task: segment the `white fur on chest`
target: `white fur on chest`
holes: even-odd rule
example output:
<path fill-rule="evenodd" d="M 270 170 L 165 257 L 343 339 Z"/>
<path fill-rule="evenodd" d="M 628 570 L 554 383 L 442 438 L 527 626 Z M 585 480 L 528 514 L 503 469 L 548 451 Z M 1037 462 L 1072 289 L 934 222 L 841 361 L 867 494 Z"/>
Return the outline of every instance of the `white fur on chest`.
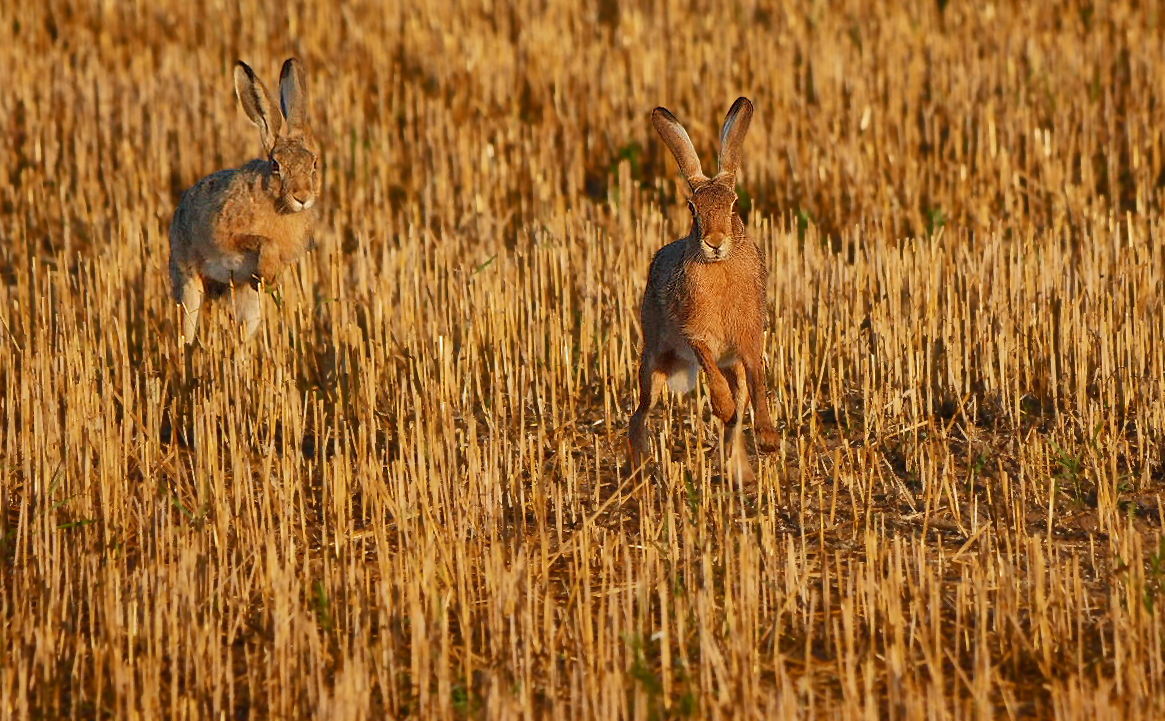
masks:
<path fill-rule="evenodd" d="M 254 251 L 234 252 L 227 252 L 215 247 L 204 259 L 201 270 L 203 276 L 224 284 L 237 283 L 248 281 L 257 274 L 258 264 L 258 252 Z"/>
<path fill-rule="evenodd" d="M 675 337 L 671 347 L 678 362 L 677 367 L 669 376 L 667 382 L 672 392 L 679 394 L 683 394 L 694 390 L 700 368 L 700 363 L 696 354 L 689 344 L 681 339 Z M 739 361 L 738 353 L 728 349 L 715 347 L 710 349 L 717 360 L 717 365 L 723 369 L 730 369 Z"/>

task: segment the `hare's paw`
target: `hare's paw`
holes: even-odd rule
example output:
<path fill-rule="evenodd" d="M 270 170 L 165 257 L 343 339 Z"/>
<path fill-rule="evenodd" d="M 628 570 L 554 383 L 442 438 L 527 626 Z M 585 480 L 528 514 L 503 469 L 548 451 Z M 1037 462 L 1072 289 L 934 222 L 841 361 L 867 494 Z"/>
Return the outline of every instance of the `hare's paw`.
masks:
<path fill-rule="evenodd" d="M 767 453 L 775 452 L 779 445 L 779 436 L 776 430 L 771 424 L 767 426 L 759 427 L 755 428 L 755 436 L 758 449 L 762 452 Z"/>
<path fill-rule="evenodd" d="M 263 281 L 268 283 L 275 279 L 279 272 L 284 266 L 284 260 L 282 254 L 278 251 L 274 245 L 267 245 L 260 250 L 256 275 Z"/>
<path fill-rule="evenodd" d="M 629 459 L 632 473 L 642 468 L 650 458 L 650 448 L 649 435 L 646 427 L 645 414 L 635 413 L 631 420 L 628 438 Z"/>
<path fill-rule="evenodd" d="M 723 422 L 727 424 L 732 420 L 736 410 L 735 403 L 730 389 L 726 381 L 720 378 L 720 382 L 713 385 L 710 390 L 710 398 L 713 414 Z"/>

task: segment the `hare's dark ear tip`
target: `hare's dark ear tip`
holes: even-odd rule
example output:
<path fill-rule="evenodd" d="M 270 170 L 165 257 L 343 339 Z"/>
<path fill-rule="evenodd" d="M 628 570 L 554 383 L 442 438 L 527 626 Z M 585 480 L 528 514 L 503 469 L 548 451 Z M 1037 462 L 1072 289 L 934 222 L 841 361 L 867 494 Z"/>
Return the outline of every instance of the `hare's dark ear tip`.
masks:
<path fill-rule="evenodd" d="M 244 89 L 253 86 L 259 82 L 250 66 L 241 60 L 237 60 L 234 69 L 234 78 L 236 89 L 239 93 L 244 92 Z"/>
<path fill-rule="evenodd" d="M 243 87 L 252 86 L 260 82 L 251 67 L 246 63 L 239 59 L 236 63 L 234 73 L 236 87 Z"/>
<path fill-rule="evenodd" d="M 660 106 L 655 108 L 652 112 L 652 120 L 661 119 L 675 120 L 674 115 L 664 107 Z"/>
<path fill-rule="evenodd" d="M 730 112 L 738 112 L 744 110 L 752 111 L 753 107 L 752 103 L 746 96 L 740 96 L 734 103 Z"/>
<path fill-rule="evenodd" d="M 303 82 L 306 75 L 302 61 L 298 58 L 293 56 L 288 58 L 284 63 L 281 70 L 280 77 L 281 81 L 285 79 L 293 77 L 297 78 L 299 82 Z"/>

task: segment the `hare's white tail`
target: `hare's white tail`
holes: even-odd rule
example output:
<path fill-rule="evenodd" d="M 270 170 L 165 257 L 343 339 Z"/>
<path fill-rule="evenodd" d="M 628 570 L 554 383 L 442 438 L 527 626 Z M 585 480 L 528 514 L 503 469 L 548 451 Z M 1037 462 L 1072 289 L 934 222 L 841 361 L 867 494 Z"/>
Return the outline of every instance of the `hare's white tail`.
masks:
<path fill-rule="evenodd" d="M 667 380 L 668 387 L 673 393 L 680 394 L 685 394 L 695 389 L 699 368 L 698 363 L 694 360 L 683 366 L 678 370 L 670 375 Z"/>

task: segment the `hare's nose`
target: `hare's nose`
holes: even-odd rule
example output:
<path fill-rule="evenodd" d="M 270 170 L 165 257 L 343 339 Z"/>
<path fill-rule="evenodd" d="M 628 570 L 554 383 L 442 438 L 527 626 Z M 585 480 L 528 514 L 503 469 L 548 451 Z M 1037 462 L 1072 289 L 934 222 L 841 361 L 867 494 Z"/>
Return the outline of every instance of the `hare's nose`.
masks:
<path fill-rule="evenodd" d="M 726 238 L 726 234 L 719 232 L 709 232 L 703 237 L 704 242 L 710 247 L 718 249 L 724 242 Z"/>

